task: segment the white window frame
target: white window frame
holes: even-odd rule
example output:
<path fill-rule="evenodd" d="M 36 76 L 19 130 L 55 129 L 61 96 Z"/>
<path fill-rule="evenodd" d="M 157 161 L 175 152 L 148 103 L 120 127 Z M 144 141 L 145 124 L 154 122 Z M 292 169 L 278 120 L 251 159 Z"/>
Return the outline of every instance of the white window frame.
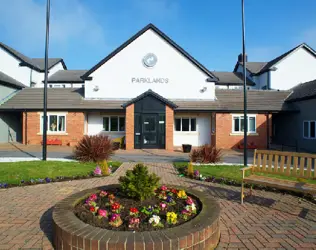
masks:
<path fill-rule="evenodd" d="M 304 139 L 306 139 L 315 140 L 316 138 L 316 120 L 304 120 L 303 122 L 302 135 Z M 311 137 L 310 132 L 311 132 L 310 129 L 310 125 L 311 127 L 310 123 L 313 122 L 315 123 L 315 137 Z M 305 133 L 304 129 L 304 125 L 306 121 L 308 124 L 308 135 L 306 138 L 304 135 L 304 131 Z"/>
<path fill-rule="evenodd" d="M 47 115 L 47 134 L 67 134 L 67 113 L 56 113 L 48 112 Z M 65 116 L 65 122 L 64 127 L 65 127 L 64 131 L 50 131 L 49 128 L 50 120 L 50 116 L 57 116 L 57 128 L 58 130 L 58 125 L 59 117 Z M 43 113 L 41 113 L 40 116 L 40 134 L 44 133 L 43 132 Z"/>
<path fill-rule="evenodd" d="M 181 133 L 193 133 L 197 132 L 197 118 L 195 117 L 175 117 L 174 120 L 174 132 Z M 189 131 L 182 131 L 182 119 L 189 119 Z M 175 121 L 176 119 L 180 119 L 181 123 L 180 121 L 180 131 L 177 131 L 176 129 L 176 125 Z M 191 119 L 195 119 L 195 129 L 196 127 L 195 131 L 191 131 Z"/>
<path fill-rule="evenodd" d="M 247 117 L 247 134 L 256 134 L 257 132 L 257 122 L 256 115 L 254 114 L 248 114 Z M 234 128 L 235 128 L 234 124 L 234 120 L 235 118 L 239 118 L 239 129 L 241 129 L 241 118 L 245 116 L 242 114 L 233 114 L 232 117 L 232 133 L 235 134 L 240 134 L 244 133 L 244 132 L 240 130 L 241 131 L 235 131 Z M 255 119 L 255 131 L 249 131 L 249 119 L 250 117 L 254 117 Z"/>
<path fill-rule="evenodd" d="M 108 132 L 125 132 L 126 130 L 126 117 L 121 115 L 113 115 L 111 116 L 102 116 L 102 127 L 103 131 Z M 114 118 L 112 117 L 117 117 L 118 121 L 118 130 L 116 131 L 111 131 L 111 117 Z M 105 130 L 103 126 L 104 124 L 103 122 L 104 118 L 108 118 L 109 120 L 109 130 Z M 123 131 L 119 130 L 120 128 L 120 118 L 124 118 L 125 120 L 125 124 L 124 126 L 125 130 Z"/>

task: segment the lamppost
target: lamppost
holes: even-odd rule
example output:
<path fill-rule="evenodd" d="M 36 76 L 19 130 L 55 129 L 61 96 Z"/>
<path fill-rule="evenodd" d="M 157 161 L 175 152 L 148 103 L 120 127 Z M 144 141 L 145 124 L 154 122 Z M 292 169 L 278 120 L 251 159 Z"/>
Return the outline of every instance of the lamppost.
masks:
<path fill-rule="evenodd" d="M 244 0 L 242 0 L 242 47 L 243 59 L 242 57 L 243 63 L 243 81 L 244 89 L 243 87 L 244 99 L 244 166 L 247 166 L 247 134 L 248 128 L 247 109 L 247 95 L 246 70 L 246 65 L 245 38 L 245 26 L 244 7 Z"/>
<path fill-rule="evenodd" d="M 44 161 L 46 161 L 47 157 L 47 88 L 48 68 L 48 57 L 49 37 L 49 30 L 50 10 L 50 0 L 47 0 L 46 17 L 46 29 L 45 48 L 45 65 L 44 84 L 44 92 L 43 97 L 44 95 L 43 102 L 44 105 L 43 110 L 43 140 L 42 159 Z"/>

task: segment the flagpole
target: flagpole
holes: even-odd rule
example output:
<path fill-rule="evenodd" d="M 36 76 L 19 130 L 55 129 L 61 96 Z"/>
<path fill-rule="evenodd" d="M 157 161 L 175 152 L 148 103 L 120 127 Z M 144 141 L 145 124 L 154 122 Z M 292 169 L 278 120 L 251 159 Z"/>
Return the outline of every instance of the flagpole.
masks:
<path fill-rule="evenodd" d="M 242 43 L 243 59 L 242 57 L 243 63 L 243 76 L 244 74 L 243 80 L 244 100 L 244 166 L 247 166 L 247 134 L 248 128 L 247 109 L 247 96 L 246 71 L 246 58 L 245 39 L 245 23 L 244 4 L 244 0 L 242 0 Z"/>
<path fill-rule="evenodd" d="M 44 84 L 44 96 L 43 105 L 44 103 L 43 112 L 43 143 L 42 156 L 42 160 L 45 161 L 47 160 L 47 88 L 48 68 L 48 57 L 49 37 L 49 30 L 50 10 L 50 0 L 47 0 L 46 17 L 46 30 L 45 49 L 45 65 Z"/>

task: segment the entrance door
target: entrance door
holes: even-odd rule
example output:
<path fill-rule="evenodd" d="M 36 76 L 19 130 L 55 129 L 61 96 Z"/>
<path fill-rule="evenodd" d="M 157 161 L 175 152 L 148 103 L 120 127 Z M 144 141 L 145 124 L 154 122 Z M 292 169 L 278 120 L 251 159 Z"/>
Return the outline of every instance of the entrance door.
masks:
<path fill-rule="evenodd" d="M 142 142 L 143 148 L 157 148 L 159 147 L 158 142 L 158 128 L 157 124 L 158 116 L 155 114 L 143 114 L 142 117 Z"/>

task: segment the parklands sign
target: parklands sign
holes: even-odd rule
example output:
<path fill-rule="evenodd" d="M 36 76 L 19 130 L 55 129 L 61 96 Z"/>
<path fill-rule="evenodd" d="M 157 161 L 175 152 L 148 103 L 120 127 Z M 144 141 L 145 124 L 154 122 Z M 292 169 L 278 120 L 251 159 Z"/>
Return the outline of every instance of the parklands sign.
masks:
<path fill-rule="evenodd" d="M 167 83 L 169 82 L 169 78 L 131 78 L 131 82 L 134 83 Z"/>

